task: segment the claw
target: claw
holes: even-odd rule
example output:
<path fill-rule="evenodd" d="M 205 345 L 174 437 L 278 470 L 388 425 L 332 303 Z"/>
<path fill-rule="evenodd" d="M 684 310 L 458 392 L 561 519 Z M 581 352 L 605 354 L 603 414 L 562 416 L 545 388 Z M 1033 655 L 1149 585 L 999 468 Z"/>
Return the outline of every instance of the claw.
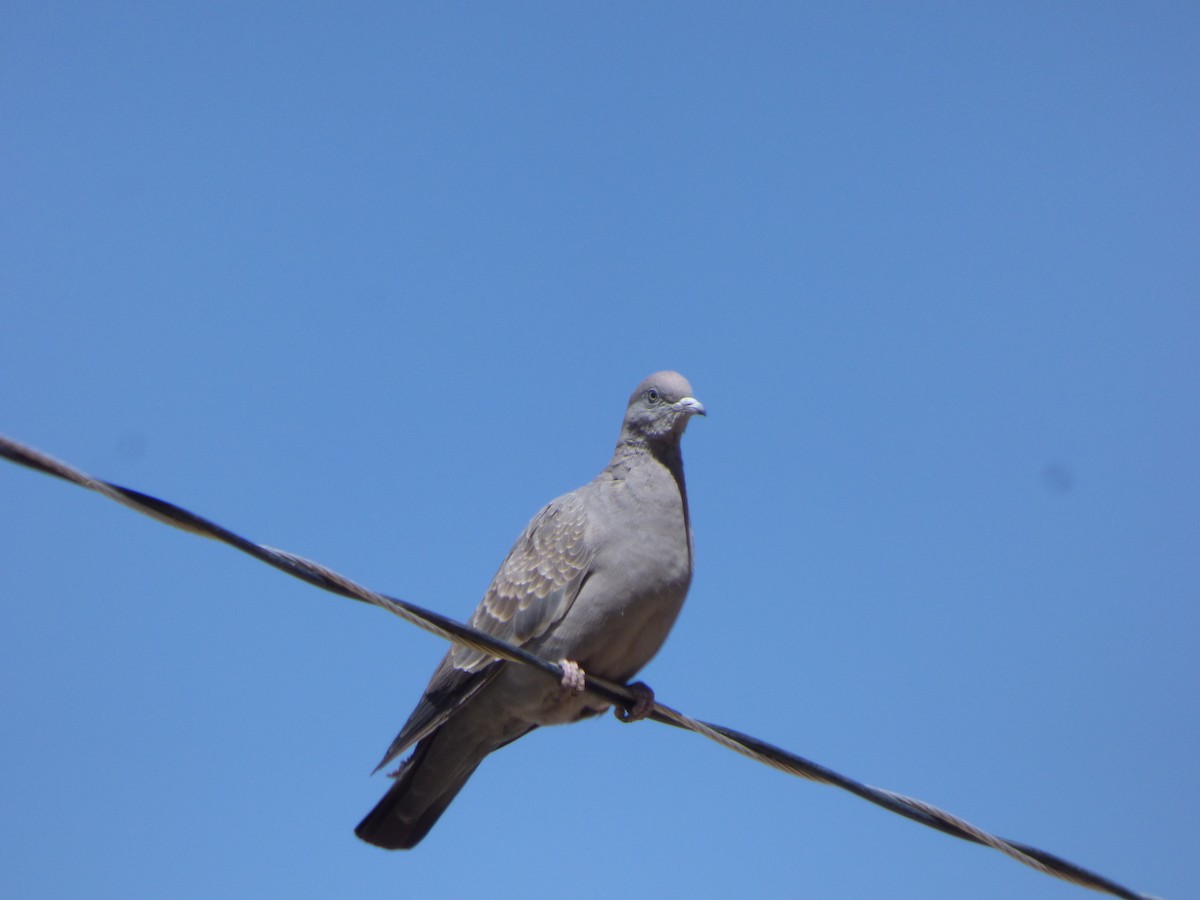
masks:
<path fill-rule="evenodd" d="M 653 711 L 655 700 L 654 692 L 649 686 L 642 682 L 636 682 L 625 686 L 635 697 L 634 705 L 629 709 L 614 708 L 614 714 L 620 721 L 628 723 L 636 722 L 649 716 Z"/>
<path fill-rule="evenodd" d="M 586 684 L 584 671 L 575 661 L 563 659 L 558 661 L 563 670 L 561 685 L 564 690 L 579 693 L 584 692 Z"/>

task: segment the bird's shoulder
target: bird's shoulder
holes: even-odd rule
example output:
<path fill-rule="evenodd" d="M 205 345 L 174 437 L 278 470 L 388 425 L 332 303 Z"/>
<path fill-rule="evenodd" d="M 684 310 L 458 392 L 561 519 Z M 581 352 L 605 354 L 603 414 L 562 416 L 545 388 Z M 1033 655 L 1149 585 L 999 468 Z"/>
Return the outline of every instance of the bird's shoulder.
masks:
<path fill-rule="evenodd" d="M 542 635 L 565 615 L 585 579 L 595 555 L 595 546 L 590 540 L 590 509 L 594 491 L 590 484 L 552 500 L 536 514 L 513 545 L 469 621 L 471 626 L 503 640 L 520 645 Z M 473 671 L 485 664 L 488 658 L 480 652 L 456 646 L 451 653 L 454 667 Z"/>

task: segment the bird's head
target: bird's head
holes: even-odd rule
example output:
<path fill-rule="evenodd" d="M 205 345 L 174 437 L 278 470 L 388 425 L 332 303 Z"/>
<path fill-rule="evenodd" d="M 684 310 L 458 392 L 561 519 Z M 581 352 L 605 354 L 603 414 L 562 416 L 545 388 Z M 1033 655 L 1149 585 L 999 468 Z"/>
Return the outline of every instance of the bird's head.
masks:
<path fill-rule="evenodd" d="M 646 378 L 634 391 L 630 398 L 624 421 L 624 430 L 632 436 L 636 436 L 648 441 L 678 440 L 692 415 L 707 415 L 702 403 L 693 396 L 690 384 L 682 375 L 673 371 L 660 371 Z"/>

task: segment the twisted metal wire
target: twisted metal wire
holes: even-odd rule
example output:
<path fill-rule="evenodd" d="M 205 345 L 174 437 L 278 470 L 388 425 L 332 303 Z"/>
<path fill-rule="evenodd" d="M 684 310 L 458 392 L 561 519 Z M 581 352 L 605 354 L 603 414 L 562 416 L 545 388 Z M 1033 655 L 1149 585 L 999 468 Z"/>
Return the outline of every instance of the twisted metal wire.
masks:
<path fill-rule="evenodd" d="M 93 491 L 172 527 L 225 543 L 288 574 L 337 595 L 378 606 L 413 625 L 449 641 L 510 662 L 531 666 L 560 680 L 564 671 L 559 665 L 420 606 L 371 590 L 320 564 L 288 552 L 261 545 L 167 501 L 93 477 L 21 443 L 0 435 L 0 457 Z M 846 790 L 885 809 L 952 836 L 992 848 L 1040 872 L 1103 893 L 1132 900 L 1156 900 L 1036 847 L 994 836 L 949 813 L 924 802 L 885 789 L 869 786 L 776 746 L 733 729 L 695 719 L 656 701 L 649 719 L 697 733 L 730 750 L 786 773 Z M 632 708 L 638 698 L 625 686 L 585 673 L 586 688 L 624 711 Z"/>

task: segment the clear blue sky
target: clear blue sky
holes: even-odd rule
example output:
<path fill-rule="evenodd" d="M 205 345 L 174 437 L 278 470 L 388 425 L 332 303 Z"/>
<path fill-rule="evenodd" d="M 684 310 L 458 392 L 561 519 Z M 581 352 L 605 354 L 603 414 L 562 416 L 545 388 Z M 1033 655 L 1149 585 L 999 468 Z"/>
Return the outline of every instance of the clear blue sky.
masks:
<path fill-rule="evenodd" d="M 679 625 L 643 676 L 671 706 L 769 739 L 855 777 L 939 804 L 996 833 L 1041 846 L 1139 889 L 1179 899 L 1194 891 L 1200 820 L 1200 426 L 1200 8 L 1193 4 L 827 4 L 10 4 L 0 26 L 0 430 L 109 479 L 173 500 L 260 541 L 314 557 L 378 589 L 466 618 L 519 529 L 544 501 L 589 479 L 607 460 L 629 390 L 655 368 L 684 371 L 711 412 L 685 438 L 699 570 Z M 1073 898 L 1087 893 L 828 789 L 782 776 L 672 729 L 602 720 L 539 732 L 492 757 L 417 851 L 391 855 L 358 842 L 351 830 L 387 786 L 368 774 L 417 699 L 444 645 L 381 612 L 320 593 L 215 544 L 173 531 L 76 488 L 0 464 L 0 889 L 12 897 L 612 897 L 725 896 Z"/>

